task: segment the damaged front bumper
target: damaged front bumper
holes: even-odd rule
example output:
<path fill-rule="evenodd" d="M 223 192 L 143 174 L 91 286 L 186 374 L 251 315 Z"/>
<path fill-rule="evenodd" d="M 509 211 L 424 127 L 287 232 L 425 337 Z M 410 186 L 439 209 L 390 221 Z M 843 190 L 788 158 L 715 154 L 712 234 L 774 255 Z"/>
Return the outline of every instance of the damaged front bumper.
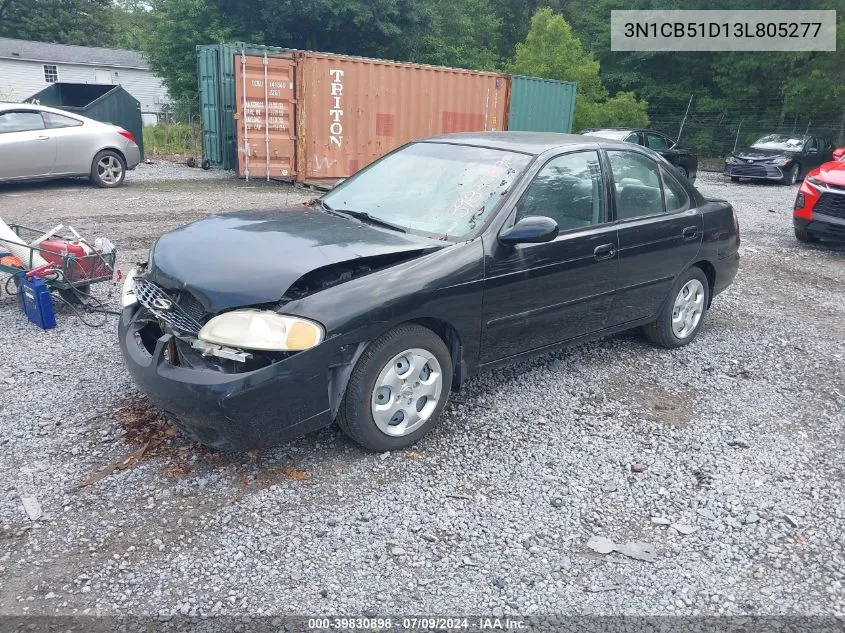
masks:
<path fill-rule="evenodd" d="M 173 334 L 154 328 L 149 320 L 140 318 L 144 309 L 136 305 L 123 309 L 119 325 L 119 342 L 126 365 L 137 384 L 174 423 L 200 443 L 223 450 L 249 450 L 284 442 L 329 425 L 332 419 L 329 397 L 329 368 L 332 362 L 330 346 L 322 345 L 294 354 L 262 367 L 238 372 L 227 371 L 212 359 L 204 359 L 201 354 L 185 355 L 185 364 L 179 360 L 186 351 Z"/>

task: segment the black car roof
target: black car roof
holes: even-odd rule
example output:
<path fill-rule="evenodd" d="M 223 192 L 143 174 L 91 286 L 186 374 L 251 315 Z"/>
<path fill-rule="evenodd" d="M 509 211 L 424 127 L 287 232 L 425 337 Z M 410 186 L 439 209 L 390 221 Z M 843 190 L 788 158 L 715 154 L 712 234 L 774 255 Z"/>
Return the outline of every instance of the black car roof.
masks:
<path fill-rule="evenodd" d="M 474 132 L 447 134 L 428 138 L 424 142 L 440 142 L 491 148 L 518 152 L 534 155 L 539 155 L 549 150 L 567 147 L 592 147 L 592 148 L 617 146 L 629 149 L 631 145 L 622 141 L 618 141 L 596 137 L 586 137 L 581 135 L 545 132 Z"/>

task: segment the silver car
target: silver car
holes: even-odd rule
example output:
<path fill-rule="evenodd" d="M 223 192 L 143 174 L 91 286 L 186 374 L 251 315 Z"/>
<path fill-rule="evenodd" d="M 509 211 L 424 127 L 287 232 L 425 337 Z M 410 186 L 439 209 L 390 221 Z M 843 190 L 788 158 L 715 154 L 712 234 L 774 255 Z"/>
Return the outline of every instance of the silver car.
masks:
<path fill-rule="evenodd" d="M 102 187 L 117 187 L 124 181 L 127 170 L 133 169 L 140 163 L 140 151 L 132 134 L 121 127 L 97 121 L 57 109 L 33 104 L 0 103 L 0 182 L 18 180 L 87 176 L 96 185 Z"/>

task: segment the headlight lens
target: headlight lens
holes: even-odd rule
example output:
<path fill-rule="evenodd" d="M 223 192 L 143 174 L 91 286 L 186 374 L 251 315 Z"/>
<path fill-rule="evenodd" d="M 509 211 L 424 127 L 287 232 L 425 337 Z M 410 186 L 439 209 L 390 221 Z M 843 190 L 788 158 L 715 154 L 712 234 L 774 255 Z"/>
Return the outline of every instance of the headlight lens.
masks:
<path fill-rule="evenodd" d="M 735 164 L 739 162 L 740 162 L 736 157 L 732 156 L 728 156 L 726 160 L 726 163 L 731 164 Z"/>
<path fill-rule="evenodd" d="M 138 271 L 137 267 L 133 267 L 127 274 L 123 282 L 121 296 L 121 306 L 124 308 L 130 307 L 138 303 L 137 297 L 134 290 L 134 279 Z"/>
<path fill-rule="evenodd" d="M 818 188 L 819 187 L 823 187 L 825 183 L 823 183 L 817 179 L 812 177 L 805 177 L 805 182 Z"/>
<path fill-rule="evenodd" d="M 204 341 L 229 347 L 269 351 L 299 351 L 311 348 L 321 343 L 324 337 L 324 329 L 320 324 L 303 318 L 278 314 L 274 312 L 252 309 L 243 309 L 224 313 L 211 319 L 199 332 L 198 338 Z"/>
<path fill-rule="evenodd" d="M 792 162 L 792 158 L 782 157 L 772 160 L 772 164 L 776 165 L 777 166 L 784 166 L 789 164 Z"/>

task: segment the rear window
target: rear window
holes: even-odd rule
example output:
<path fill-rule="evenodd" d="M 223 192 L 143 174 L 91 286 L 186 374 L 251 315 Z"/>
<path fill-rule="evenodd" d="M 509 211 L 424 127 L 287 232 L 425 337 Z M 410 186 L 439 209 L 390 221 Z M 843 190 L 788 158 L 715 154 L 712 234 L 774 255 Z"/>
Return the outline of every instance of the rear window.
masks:
<path fill-rule="evenodd" d="M 82 125 L 82 121 L 66 116 L 48 112 L 43 112 L 42 115 L 46 124 L 47 128 L 52 129 L 68 127 L 73 127 Z"/>

